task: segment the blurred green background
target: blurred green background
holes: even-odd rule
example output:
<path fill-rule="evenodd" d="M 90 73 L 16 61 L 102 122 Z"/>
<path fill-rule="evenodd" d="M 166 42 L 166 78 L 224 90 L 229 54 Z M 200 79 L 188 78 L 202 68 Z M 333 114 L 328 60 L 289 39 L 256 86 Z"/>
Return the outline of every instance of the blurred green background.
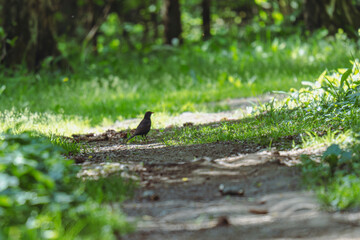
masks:
<path fill-rule="evenodd" d="M 313 81 L 326 69 L 351 66 L 349 59 L 358 52 L 359 42 L 358 37 L 360 1 L 341 0 L 316 2 L 301 0 L 250 0 L 230 1 L 192 0 L 188 1 L 166 0 L 129 1 L 125 0 L 80 0 L 74 1 L 42 0 L 38 8 L 25 8 L 37 2 L 33 0 L 0 0 L 1 15 L 0 20 L 1 68 L 0 75 L 0 129 L 17 128 L 21 130 L 35 130 L 46 134 L 55 133 L 66 135 L 86 131 L 89 127 L 110 125 L 117 120 L 142 116 L 145 111 L 150 110 L 165 115 L 175 115 L 185 111 L 224 111 L 228 107 L 205 104 L 231 98 L 254 96 L 273 91 L 285 91 L 300 87 L 302 81 Z"/>

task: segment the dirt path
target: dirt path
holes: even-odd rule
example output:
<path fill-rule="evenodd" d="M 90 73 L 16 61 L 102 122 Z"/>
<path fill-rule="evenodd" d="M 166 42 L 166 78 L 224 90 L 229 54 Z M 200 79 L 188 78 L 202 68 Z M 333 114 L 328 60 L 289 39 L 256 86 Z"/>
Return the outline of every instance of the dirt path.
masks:
<path fill-rule="evenodd" d="M 300 170 L 297 166 L 300 154 L 319 154 L 323 149 L 311 149 L 292 151 L 268 151 L 260 146 L 245 145 L 244 143 L 228 142 L 186 146 L 165 146 L 160 144 L 156 134 L 150 136 L 149 142 L 145 143 L 138 141 L 125 145 L 115 137 L 114 132 L 109 132 L 107 137 L 88 142 L 93 151 L 77 157 L 78 162 L 82 163 L 87 174 L 91 174 L 92 169 L 111 171 L 121 171 L 127 175 L 135 173 L 140 181 L 140 187 L 133 198 L 122 203 L 123 210 L 128 216 L 128 220 L 136 222 L 137 231 L 122 238 L 129 239 L 225 239 L 360 239 L 360 213 L 330 213 L 322 211 L 313 193 L 304 191 L 301 186 Z"/>

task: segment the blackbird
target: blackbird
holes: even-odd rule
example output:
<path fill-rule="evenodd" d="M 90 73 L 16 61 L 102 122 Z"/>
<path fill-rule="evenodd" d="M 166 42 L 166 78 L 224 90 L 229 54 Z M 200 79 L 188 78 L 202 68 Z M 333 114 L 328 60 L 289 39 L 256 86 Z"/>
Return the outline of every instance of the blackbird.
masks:
<path fill-rule="evenodd" d="M 143 119 L 139 124 L 136 129 L 134 134 L 126 140 L 126 142 L 133 138 L 133 137 L 141 135 L 144 138 L 146 138 L 146 136 L 150 130 L 151 126 L 151 118 L 150 120 L 151 114 L 154 112 L 148 111 L 147 111 Z"/>

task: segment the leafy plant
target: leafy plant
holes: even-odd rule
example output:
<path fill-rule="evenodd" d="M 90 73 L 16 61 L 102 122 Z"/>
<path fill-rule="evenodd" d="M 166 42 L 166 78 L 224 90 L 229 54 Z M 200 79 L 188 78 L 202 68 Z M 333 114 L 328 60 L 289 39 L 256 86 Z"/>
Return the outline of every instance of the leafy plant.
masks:
<path fill-rule="evenodd" d="M 350 208 L 360 208 L 360 189 L 359 185 L 360 169 L 360 156 L 359 152 L 360 146 L 359 142 L 357 140 L 346 150 L 338 145 L 334 144 L 328 147 L 321 157 L 321 161 L 317 162 L 309 158 L 309 156 L 303 156 L 302 172 L 304 177 L 305 183 L 311 188 L 316 190 L 320 199 L 326 206 L 336 210 L 342 210 Z"/>
<path fill-rule="evenodd" d="M 330 170 L 330 175 L 333 176 L 336 170 L 338 170 L 344 167 L 351 168 L 352 152 L 350 151 L 345 151 L 341 149 L 339 145 L 335 144 L 332 144 L 332 145 L 328 147 L 326 151 L 323 154 L 322 158 L 325 163 L 329 164 Z"/>
<path fill-rule="evenodd" d="M 319 198 L 324 205 L 336 210 L 356 209 L 360 209 L 360 179 L 358 175 L 351 174 L 336 178 L 334 181 L 325 186 L 321 186 L 317 191 Z"/>
<path fill-rule="evenodd" d="M 125 222 L 119 209 L 108 209 L 91 200 L 83 190 L 80 180 L 75 177 L 78 169 L 71 160 L 65 159 L 61 155 L 65 151 L 53 145 L 50 141 L 45 138 L 34 137 L 32 133 L 25 132 L 18 135 L 5 134 L 0 142 L 0 218 L 0 237 L 8 239 L 72 239 L 79 235 L 104 239 L 113 239 L 116 231 L 121 232 L 129 230 L 130 226 Z"/>
<path fill-rule="evenodd" d="M 359 101 L 360 91 L 360 81 L 359 64 L 358 60 L 353 60 L 351 68 L 343 69 L 339 69 L 335 71 L 324 71 L 315 83 L 305 83 L 310 87 L 297 91 L 293 91 L 291 97 L 286 100 L 286 105 L 294 108 L 296 112 L 303 116 L 302 119 L 306 121 L 318 121 L 329 127 L 327 134 L 323 137 L 329 145 L 319 161 L 315 161 L 308 156 L 303 156 L 302 161 L 302 171 L 304 178 L 304 182 L 311 188 L 315 189 L 318 193 L 320 199 L 326 206 L 336 210 L 340 209 L 357 208 L 360 206 L 359 196 L 360 152 L 359 153 L 360 146 L 357 134 L 360 125 L 358 120 L 360 109 Z M 320 142 L 315 132 L 308 133 L 308 138 L 304 137 L 302 141 Z"/>

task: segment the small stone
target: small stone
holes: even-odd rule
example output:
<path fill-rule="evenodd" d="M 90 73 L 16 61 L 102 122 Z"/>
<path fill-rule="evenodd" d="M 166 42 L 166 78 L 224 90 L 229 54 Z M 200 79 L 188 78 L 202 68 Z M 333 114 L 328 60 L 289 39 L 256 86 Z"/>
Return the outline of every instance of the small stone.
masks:
<path fill-rule="evenodd" d="M 216 226 L 218 227 L 229 226 L 230 224 L 230 222 L 226 216 L 221 216 L 217 219 L 217 223 Z"/>
<path fill-rule="evenodd" d="M 144 191 L 142 195 L 142 199 L 146 199 L 151 201 L 155 201 L 159 200 L 159 196 L 152 190 L 148 190 Z"/>
<path fill-rule="evenodd" d="M 263 215 L 264 214 L 268 214 L 268 210 L 263 208 L 252 208 L 248 210 L 250 211 L 248 212 L 255 214 Z"/>
<path fill-rule="evenodd" d="M 225 186 L 224 184 L 220 184 L 219 187 L 219 192 L 223 195 L 241 196 L 245 195 L 244 194 L 244 190 L 238 186 Z"/>

